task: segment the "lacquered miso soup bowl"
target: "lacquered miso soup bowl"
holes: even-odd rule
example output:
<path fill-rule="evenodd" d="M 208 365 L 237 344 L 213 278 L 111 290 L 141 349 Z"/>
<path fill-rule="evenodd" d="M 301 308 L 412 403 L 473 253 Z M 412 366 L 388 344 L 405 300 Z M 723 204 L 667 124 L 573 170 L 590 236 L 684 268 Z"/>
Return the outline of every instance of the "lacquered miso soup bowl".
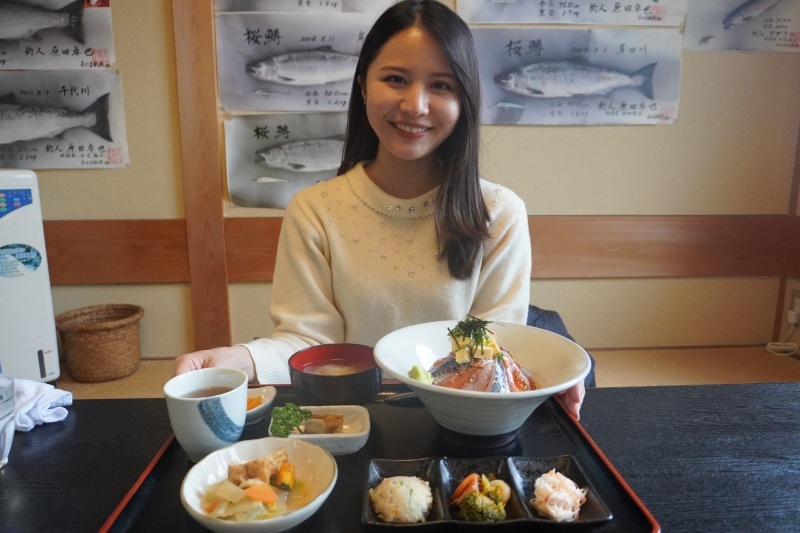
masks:
<path fill-rule="evenodd" d="M 517 431 L 538 406 L 555 394 L 568 389 L 583 380 L 590 370 L 590 358 L 582 347 L 560 335 L 530 326 L 501 322 L 491 322 L 489 326 L 500 346 L 509 351 L 517 363 L 532 375 L 536 390 L 520 392 L 489 392 L 462 390 L 421 382 L 407 375 L 415 364 L 428 371 L 436 360 L 448 355 L 451 349 L 448 331 L 456 326 L 457 321 L 439 321 L 415 325 L 400 329 L 385 336 L 375 346 L 375 359 L 387 378 L 396 379 L 404 383 L 417 394 L 437 423 L 446 430 L 445 435 L 460 444 L 482 446 L 503 445 L 514 439 Z"/>
<path fill-rule="evenodd" d="M 380 386 L 382 373 L 374 358 L 373 347 L 350 343 L 338 343 L 313 346 L 299 351 L 290 357 L 289 362 L 290 379 L 298 398 L 306 405 L 362 405 L 375 398 Z"/>

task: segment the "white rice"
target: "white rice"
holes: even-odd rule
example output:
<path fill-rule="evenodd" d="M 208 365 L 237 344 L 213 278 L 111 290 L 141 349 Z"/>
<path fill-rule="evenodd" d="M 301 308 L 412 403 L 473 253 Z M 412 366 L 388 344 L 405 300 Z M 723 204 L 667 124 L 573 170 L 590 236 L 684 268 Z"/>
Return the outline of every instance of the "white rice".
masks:
<path fill-rule="evenodd" d="M 432 493 L 428 482 L 417 477 L 403 476 L 396 476 L 383 479 L 379 485 L 369 491 L 374 510 L 378 517 L 385 522 L 406 523 L 413 523 L 424 522 L 430 510 L 433 500 Z"/>

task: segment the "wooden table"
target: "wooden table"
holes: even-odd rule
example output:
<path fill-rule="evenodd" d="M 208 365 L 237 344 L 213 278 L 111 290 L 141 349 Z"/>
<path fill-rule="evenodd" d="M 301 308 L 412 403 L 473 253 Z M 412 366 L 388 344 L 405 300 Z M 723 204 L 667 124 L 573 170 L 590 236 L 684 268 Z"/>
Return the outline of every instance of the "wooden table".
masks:
<path fill-rule="evenodd" d="M 656 517 L 665 532 L 783 532 L 800 531 L 800 382 L 786 383 L 595 389 L 588 391 L 580 422 Z"/>
<path fill-rule="evenodd" d="M 800 523 L 800 383 L 621 388 L 601 388 L 588 390 L 580 423 L 665 532 L 682 531 L 799 531 Z M 0 471 L 0 532 L 99 531 L 171 433 L 163 399 L 76 400 L 66 421 L 37 427 L 27 433 L 16 433 L 9 465 Z M 369 442 L 360 453 L 337 457 L 341 475 L 331 500 L 318 512 L 326 515 L 309 525 L 328 531 L 351 531 L 336 522 L 342 517 L 341 502 L 362 501 L 364 475 L 345 478 L 341 473 L 357 471 L 370 458 L 385 452 L 400 458 L 420 457 L 422 452 L 452 456 L 455 450 L 436 439 L 405 438 L 409 420 L 433 434 L 436 427 L 423 407 L 401 408 L 386 406 L 381 398 L 369 407 L 374 426 Z M 181 507 L 161 512 L 166 520 L 176 521 L 165 530 L 191 530 L 195 525 Z M 529 435 L 519 436 L 524 445 L 497 452 L 515 456 L 529 449 Z M 168 491 L 167 499 L 175 499 L 174 488 L 156 487 Z M 543 406 L 554 412 L 554 403 Z M 360 513 L 360 506 L 348 513 Z"/>

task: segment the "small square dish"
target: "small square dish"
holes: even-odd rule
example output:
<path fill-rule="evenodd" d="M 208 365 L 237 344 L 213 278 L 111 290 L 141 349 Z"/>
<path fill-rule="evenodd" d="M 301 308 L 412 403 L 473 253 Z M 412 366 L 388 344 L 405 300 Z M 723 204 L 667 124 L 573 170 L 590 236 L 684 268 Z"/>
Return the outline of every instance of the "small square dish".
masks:
<path fill-rule="evenodd" d="M 352 405 L 335 405 L 331 406 L 301 406 L 301 408 L 310 410 L 313 415 L 321 415 L 342 414 L 341 433 L 325 433 L 307 434 L 295 431 L 288 438 L 299 439 L 324 447 L 333 455 L 342 455 L 356 452 L 363 447 L 369 437 L 370 431 L 370 420 L 368 410 L 362 406 Z M 272 421 L 270 421 L 269 435 L 273 437 L 272 428 Z M 301 430 L 305 430 L 305 426 L 301 424 Z"/>
<path fill-rule="evenodd" d="M 539 459 L 520 457 L 509 457 L 509 466 L 511 477 L 515 484 L 514 488 L 522 499 L 531 515 L 531 522 L 537 523 L 589 525 L 595 525 L 612 520 L 613 515 L 589 481 L 577 461 L 571 456 L 566 455 Z M 556 522 L 538 513 L 530 502 L 534 497 L 534 484 L 537 478 L 553 469 L 575 482 L 579 487 L 587 490 L 586 501 L 580 508 L 577 519 L 573 522 Z"/>
<path fill-rule="evenodd" d="M 446 518 L 444 505 L 438 487 L 440 486 L 437 460 L 432 458 L 402 460 L 376 459 L 369 461 L 367 468 L 367 477 L 362 506 L 362 523 L 369 526 L 419 526 L 439 524 Z M 376 511 L 372 500 L 371 491 L 387 478 L 399 477 L 415 477 L 428 484 L 431 491 L 432 501 L 431 507 L 423 521 L 412 523 L 388 522 L 381 519 Z M 387 501 L 386 505 L 391 506 L 397 503 Z M 405 502 L 410 498 L 400 498 Z"/>
<path fill-rule="evenodd" d="M 250 425 L 260 422 L 264 417 L 271 406 L 276 396 L 277 392 L 276 388 L 272 386 L 257 387 L 249 388 L 247 392 L 248 404 L 248 408 L 252 403 L 253 407 L 248 409 L 246 413 L 245 425 Z"/>
<path fill-rule="evenodd" d="M 508 465 L 507 457 L 494 456 L 496 457 L 472 458 L 454 458 L 444 457 L 439 462 L 442 498 L 448 503 L 447 511 L 451 518 L 460 525 L 469 526 L 481 526 L 508 525 L 525 520 L 529 518 L 525 503 L 514 489 L 514 485 Z M 503 480 L 511 490 L 509 498 L 505 505 L 505 519 L 497 522 L 469 522 L 461 517 L 459 508 L 451 503 L 453 497 L 461 483 L 472 474 L 484 475 L 491 479 Z"/>

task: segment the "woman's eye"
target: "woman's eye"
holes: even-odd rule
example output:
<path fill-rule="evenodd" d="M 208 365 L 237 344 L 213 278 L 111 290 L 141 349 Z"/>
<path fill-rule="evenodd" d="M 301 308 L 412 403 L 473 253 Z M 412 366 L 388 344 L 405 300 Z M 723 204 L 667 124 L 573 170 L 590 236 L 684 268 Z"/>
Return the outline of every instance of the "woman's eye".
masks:
<path fill-rule="evenodd" d="M 449 91 L 453 89 L 452 88 L 451 85 L 447 82 L 443 81 L 437 81 L 432 84 L 433 89 Z"/>
<path fill-rule="evenodd" d="M 397 75 L 390 75 L 386 77 L 386 81 L 390 83 L 399 84 L 400 84 L 404 83 L 404 79 L 401 76 Z"/>

